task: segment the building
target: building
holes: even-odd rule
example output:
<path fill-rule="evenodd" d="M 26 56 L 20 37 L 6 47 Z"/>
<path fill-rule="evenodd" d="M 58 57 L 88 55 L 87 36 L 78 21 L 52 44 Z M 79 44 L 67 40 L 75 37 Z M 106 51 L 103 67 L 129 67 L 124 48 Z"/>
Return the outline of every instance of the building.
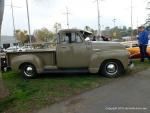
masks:
<path fill-rule="evenodd" d="M 14 45 L 18 44 L 18 40 L 17 42 L 16 39 L 12 36 L 1 36 L 1 41 L 0 39 L 1 43 L 0 42 L 1 45 L 0 46 L 4 48 L 7 48 L 11 46 L 16 46 Z"/>

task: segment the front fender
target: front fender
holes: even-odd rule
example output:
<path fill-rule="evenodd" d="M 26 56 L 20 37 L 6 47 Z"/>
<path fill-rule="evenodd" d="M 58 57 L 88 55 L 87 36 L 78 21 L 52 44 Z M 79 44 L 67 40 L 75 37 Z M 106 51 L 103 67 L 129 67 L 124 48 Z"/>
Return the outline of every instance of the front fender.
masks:
<path fill-rule="evenodd" d="M 41 60 L 38 56 L 34 55 L 30 55 L 32 54 L 28 55 L 20 55 L 15 57 L 11 59 L 11 66 L 12 70 L 16 70 L 17 71 L 20 67 L 22 64 L 26 63 L 30 63 L 34 65 L 37 71 L 37 72 L 41 72 L 43 68 L 43 64 Z"/>
<path fill-rule="evenodd" d="M 128 56 L 128 52 L 125 50 L 113 50 L 109 51 L 104 51 L 96 52 L 92 55 L 90 60 L 89 71 L 92 73 L 98 73 L 101 65 L 104 61 L 109 60 L 116 60 L 120 61 L 124 68 L 126 69 L 128 66 L 129 61 Z"/>

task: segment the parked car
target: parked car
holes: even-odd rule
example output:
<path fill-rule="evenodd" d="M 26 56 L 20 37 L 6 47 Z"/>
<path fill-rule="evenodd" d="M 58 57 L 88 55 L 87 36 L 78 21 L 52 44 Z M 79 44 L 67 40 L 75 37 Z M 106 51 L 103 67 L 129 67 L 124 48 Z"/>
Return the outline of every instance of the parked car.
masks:
<path fill-rule="evenodd" d="M 139 47 L 130 47 L 132 48 L 127 48 L 127 49 L 130 54 L 130 58 L 133 59 L 137 59 L 141 58 L 140 51 Z M 150 46 L 148 46 L 147 51 L 149 57 L 150 55 Z"/>
<path fill-rule="evenodd" d="M 16 71 L 21 70 L 21 72 L 24 78 L 32 78 L 36 77 L 37 73 L 59 73 L 57 72 L 63 73 L 78 72 L 83 73 L 87 72 L 92 73 L 101 73 L 101 75 L 103 75 L 107 77 L 116 77 L 120 75 L 128 68 L 130 61 L 128 54 L 128 52 L 124 46 L 119 43 L 115 42 L 99 41 L 85 41 L 86 37 L 83 34 L 88 34 L 86 31 L 77 29 L 63 29 L 65 30 L 60 30 L 57 35 L 57 41 L 56 48 L 52 49 L 44 49 L 38 50 L 34 49 L 33 51 L 17 52 L 13 52 L 7 53 L 8 61 L 8 66 L 10 66 L 12 70 Z"/>
<path fill-rule="evenodd" d="M 20 51 L 24 51 L 33 50 L 33 48 L 29 46 L 23 46 L 19 48 Z"/>
<path fill-rule="evenodd" d="M 31 50 L 34 49 L 29 46 L 23 46 L 21 47 L 17 46 L 13 46 L 11 47 L 10 47 L 4 50 L 6 52 L 22 52 L 30 50 Z"/>
<path fill-rule="evenodd" d="M 133 59 L 140 59 L 141 58 L 139 46 L 137 41 L 126 41 L 128 42 L 124 42 L 120 43 L 123 44 L 126 48 L 128 51 L 130 55 L 130 58 Z M 149 41 L 147 49 L 148 56 L 150 56 L 150 41 Z"/>
<path fill-rule="evenodd" d="M 4 50 L 0 45 L 0 53 L 4 52 Z"/>
<path fill-rule="evenodd" d="M 13 46 L 11 47 L 10 47 L 4 50 L 6 52 L 17 52 L 19 48 L 18 46 Z"/>

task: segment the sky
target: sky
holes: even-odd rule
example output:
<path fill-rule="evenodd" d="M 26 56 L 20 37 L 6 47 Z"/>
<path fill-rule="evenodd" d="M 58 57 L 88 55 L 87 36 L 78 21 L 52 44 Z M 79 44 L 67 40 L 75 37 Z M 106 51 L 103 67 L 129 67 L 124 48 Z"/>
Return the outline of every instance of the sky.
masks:
<path fill-rule="evenodd" d="M 48 30 L 53 30 L 54 23 L 61 23 L 62 27 L 63 28 L 67 28 L 67 18 L 65 14 L 66 12 L 66 7 L 68 7 L 69 13 L 69 24 L 70 28 L 75 28 L 84 29 L 85 26 L 89 26 L 92 28 L 97 29 L 97 7 L 96 0 L 28 0 L 29 4 L 29 10 L 30 18 L 31 30 L 32 34 L 35 29 L 40 29 L 44 27 L 50 29 Z M 101 26 L 103 30 L 106 26 L 112 27 L 114 26 L 113 19 L 115 18 L 116 20 L 115 25 L 118 26 L 125 26 L 130 27 L 131 25 L 131 0 L 99 0 L 101 20 Z M 26 0 L 13 0 L 14 9 L 15 25 L 16 29 L 28 30 L 27 16 L 26 9 Z M 135 28 L 139 25 L 140 25 L 144 24 L 146 19 L 148 18 L 148 14 L 150 11 L 146 10 L 148 0 L 132 0 L 133 2 L 133 27 Z M 12 15 L 11 10 L 10 3 L 11 5 L 11 0 L 5 0 L 5 8 L 3 21 L 2 28 L 2 35 L 12 35 L 13 33 Z"/>

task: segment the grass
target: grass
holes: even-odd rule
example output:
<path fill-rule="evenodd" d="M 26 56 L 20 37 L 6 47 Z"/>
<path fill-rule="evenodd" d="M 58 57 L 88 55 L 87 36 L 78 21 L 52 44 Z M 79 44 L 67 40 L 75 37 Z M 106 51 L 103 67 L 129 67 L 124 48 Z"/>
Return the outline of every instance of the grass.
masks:
<path fill-rule="evenodd" d="M 69 74 L 65 75 L 57 74 L 41 75 L 37 78 L 36 79 L 26 80 L 22 79 L 22 78 L 19 73 L 13 72 L 6 72 L 8 73 L 3 73 L 3 79 L 7 88 L 9 89 L 10 93 L 10 95 L 2 100 L 0 100 L 0 112 L 11 113 L 28 113 L 33 111 L 34 110 L 39 109 L 45 106 L 47 106 L 65 99 L 71 96 L 77 95 L 85 91 L 98 87 L 102 86 L 102 85 L 110 83 L 112 81 L 116 80 L 116 78 L 105 78 L 98 75 L 90 74 L 78 75 L 74 74 L 70 75 Z M 132 75 L 132 73 L 138 72 L 148 68 L 150 64 L 149 62 L 141 63 L 138 61 L 134 61 L 135 66 L 132 70 L 128 70 L 126 74 L 127 75 Z"/>

